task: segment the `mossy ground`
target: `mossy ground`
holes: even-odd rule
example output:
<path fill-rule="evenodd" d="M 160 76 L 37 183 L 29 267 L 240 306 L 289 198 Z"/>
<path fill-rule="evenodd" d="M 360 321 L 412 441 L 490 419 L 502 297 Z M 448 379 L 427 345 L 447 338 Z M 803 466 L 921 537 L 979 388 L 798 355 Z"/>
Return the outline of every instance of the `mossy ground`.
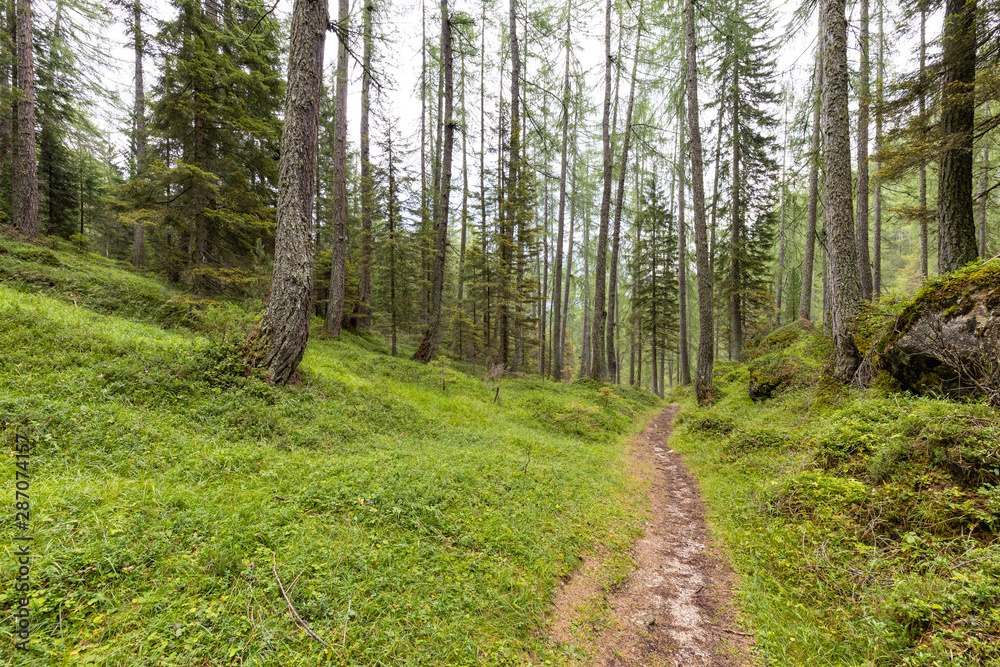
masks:
<path fill-rule="evenodd" d="M 445 361 L 426 366 L 386 355 L 381 340 L 345 335 L 339 343 L 314 336 L 302 365 L 302 385 L 276 388 L 243 371 L 233 345 L 249 316 L 237 306 L 193 304 L 153 278 L 140 276 L 104 260 L 5 241 L 0 260 L 0 424 L 7 452 L 16 432 L 30 434 L 33 549 L 30 652 L 14 655 L 15 562 L 6 556 L 0 567 L 0 664 L 71 665 L 362 665 L 563 664 L 568 657 L 547 642 L 543 630 L 555 584 L 596 544 L 622 552 L 640 531 L 643 493 L 626 474 L 623 440 L 660 404 L 649 392 L 620 390 L 608 397 L 586 382 L 564 385 L 538 379 L 504 379 L 495 404 L 496 384 L 452 369 Z M 0 456 L 0 488 L 6 503 L 14 501 L 14 456 Z M 330 647 L 310 638 L 292 619 L 271 566 L 275 568 L 297 612 Z M 0 516 L 5 549 L 16 532 L 12 514 Z"/>
<path fill-rule="evenodd" d="M 795 361 L 801 373 L 771 399 L 756 403 L 748 397 L 749 366 L 720 364 L 716 370 L 720 400 L 710 407 L 698 407 L 689 388 L 676 390 L 674 398 L 683 404 L 671 442 L 701 479 L 714 530 L 726 547 L 741 578 L 740 598 L 764 665 L 1000 665 L 1000 442 L 1000 415 L 989 406 L 916 397 L 886 389 L 850 390 L 822 377 L 827 345 L 820 334 L 802 331 L 770 347 L 760 359 L 777 354 Z"/>

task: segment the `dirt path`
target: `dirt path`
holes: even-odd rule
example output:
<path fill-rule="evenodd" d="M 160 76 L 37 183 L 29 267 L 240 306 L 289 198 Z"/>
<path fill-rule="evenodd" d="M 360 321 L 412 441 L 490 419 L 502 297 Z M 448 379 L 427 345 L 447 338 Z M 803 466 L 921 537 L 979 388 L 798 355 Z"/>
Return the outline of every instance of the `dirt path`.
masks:
<path fill-rule="evenodd" d="M 594 581 L 601 562 L 586 558 L 582 567 L 557 593 L 553 638 L 574 656 L 582 645 L 592 657 L 588 664 L 605 666 L 708 665 L 725 667 L 749 664 L 748 654 L 753 640 L 735 624 L 735 610 L 732 606 L 734 577 L 727 565 L 707 548 L 708 537 L 703 506 L 695 480 L 669 445 L 672 420 L 679 408 L 671 405 L 647 423 L 646 430 L 631 441 L 632 472 L 646 483 L 651 509 L 644 536 L 637 541 L 630 554 L 638 567 L 621 588 L 606 592 Z M 596 625 L 586 619 L 604 600 L 607 605 L 606 621 Z"/>

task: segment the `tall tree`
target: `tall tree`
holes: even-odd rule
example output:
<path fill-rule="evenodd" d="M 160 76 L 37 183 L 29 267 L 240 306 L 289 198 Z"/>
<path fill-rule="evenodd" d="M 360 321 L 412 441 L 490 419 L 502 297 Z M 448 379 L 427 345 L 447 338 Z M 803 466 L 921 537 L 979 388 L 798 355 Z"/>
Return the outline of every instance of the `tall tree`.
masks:
<path fill-rule="evenodd" d="M 426 363 L 434 359 L 443 334 L 443 290 L 445 279 L 448 222 L 452 169 L 452 159 L 455 124 L 453 120 L 453 73 L 452 50 L 452 25 L 447 0 L 441 0 L 441 49 L 444 71 L 444 96 L 443 147 L 440 187 L 437 193 L 439 199 L 435 224 L 436 236 L 434 252 L 431 297 L 431 321 L 422 341 L 414 354 L 413 359 Z"/>
<path fill-rule="evenodd" d="M 612 0 L 607 0 L 605 16 L 605 90 L 602 127 L 603 157 L 603 191 L 601 203 L 597 249 L 595 261 L 595 283 L 593 307 L 593 331 L 591 337 L 592 358 L 590 368 L 590 378 L 602 381 L 606 379 L 605 332 L 608 314 L 606 295 L 607 251 L 610 215 L 610 207 L 612 180 L 612 152 L 610 132 L 611 96 L 611 75 L 613 64 L 611 49 L 611 28 Z"/>
<path fill-rule="evenodd" d="M 879 0 L 878 9 L 879 20 L 878 51 L 876 69 L 876 104 L 875 121 L 876 131 L 875 142 L 876 160 L 875 164 L 876 176 L 874 189 L 873 246 L 872 268 L 873 274 L 873 296 L 876 300 L 881 296 L 882 276 L 882 212 L 881 156 L 883 145 L 884 66 L 884 47 L 885 43 L 884 26 L 884 0 Z"/>
<path fill-rule="evenodd" d="M 361 246 L 359 289 L 357 312 L 357 329 L 367 329 L 371 327 L 372 311 L 371 269 L 372 259 L 372 220 L 374 201 L 370 156 L 369 126 L 370 104 L 370 93 L 372 78 L 372 50 L 373 46 L 372 23 L 372 15 L 375 9 L 374 0 L 365 0 L 363 8 L 363 47 L 360 130 L 361 190 Z"/>
<path fill-rule="evenodd" d="M 313 263 L 312 234 L 312 215 L 318 145 L 319 108 L 325 34 L 328 21 L 327 0 L 295 0 L 291 19 L 288 73 L 279 173 L 275 252 L 273 282 L 266 312 L 260 324 L 250 336 L 249 348 L 261 355 L 256 363 L 266 368 L 273 383 L 286 383 L 302 359 L 308 338 L 311 311 Z"/>
<path fill-rule="evenodd" d="M 346 146 L 347 124 L 346 116 L 347 102 L 348 31 L 349 11 L 349 0 L 340 0 L 337 26 L 338 52 L 336 75 L 335 112 L 332 198 L 333 220 L 333 238 L 330 289 L 325 319 L 325 331 L 335 338 L 339 337 L 344 311 L 346 296 L 347 216 L 347 198 L 346 181 L 347 153 Z"/>
<path fill-rule="evenodd" d="M 862 298 L 871 301 L 873 292 L 871 265 L 869 249 L 869 177 L 868 154 L 870 114 L 870 79 L 869 0 L 860 0 L 860 64 L 858 96 L 859 109 L 858 114 L 857 197 L 857 218 L 855 226 L 859 276 Z"/>
<path fill-rule="evenodd" d="M 927 0 L 918 0 L 920 17 L 919 76 L 919 95 L 918 102 L 920 134 L 920 142 L 922 147 L 927 144 L 926 92 L 927 75 L 926 70 L 926 28 Z M 926 281 L 929 275 L 928 260 L 928 220 L 929 214 L 927 206 L 927 159 L 922 156 L 920 161 L 919 178 L 919 237 L 920 273 L 922 280 Z"/>
<path fill-rule="evenodd" d="M 553 329 L 555 333 L 553 344 L 552 372 L 554 379 L 561 380 L 563 375 L 564 351 L 563 352 L 564 338 L 562 331 L 562 293 L 564 230 L 567 194 L 567 175 L 570 103 L 570 75 L 572 0 L 567 0 L 566 11 L 566 23 L 564 43 L 565 54 L 563 92 L 561 107 L 562 118 L 561 125 L 562 136 L 561 147 L 560 177 L 557 231 L 555 250 L 553 308 Z M 569 279 L 567 274 L 567 284 Z"/>
<path fill-rule="evenodd" d="M 850 131 L 848 108 L 847 27 L 844 0 L 821 0 L 824 76 L 823 82 L 824 154 L 831 267 L 833 286 L 833 329 L 835 353 L 835 373 L 843 380 L 851 379 L 860 361 L 853 334 L 855 318 L 861 298 L 861 288 L 858 273 L 856 241 L 854 233 L 851 180 Z"/>
<path fill-rule="evenodd" d="M 686 83 L 689 132 L 689 150 L 691 162 L 691 176 L 693 219 L 695 234 L 700 337 L 695 385 L 697 399 L 701 404 L 709 401 L 714 397 L 713 378 L 714 351 L 713 346 L 714 325 L 712 308 L 713 300 L 713 278 L 709 268 L 709 251 L 706 225 L 701 132 L 699 120 L 696 33 L 693 0 L 685 0 L 684 9 L 686 59 Z"/>
<path fill-rule="evenodd" d="M 687 293 L 687 263 L 686 206 L 685 198 L 686 188 L 686 162 L 682 156 L 679 160 L 678 189 L 678 196 L 679 210 L 678 215 L 677 254 L 678 268 L 677 272 L 678 282 L 677 298 L 678 302 L 679 340 L 678 350 L 679 358 L 678 368 L 679 382 L 684 385 L 690 385 L 692 381 L 690 370 L 689 331 Z M 680 147 L 679 155 L 683 156 L 686 148 L 683 115 L 679 113 L 680 129 L 678 143 Z"/>
<path fill-rule="evenodd" d="M 946 0 L 942 44 L 942 93 L 940 125 L 942 145 L 938 179 L 938 268 L 941 273 L 953 271 L 978 257 L 973 209 L 973 136 L 975 109 L 976 42 L 975 25 L 978 0 Z"/>
<path fill-rule="evenodd" d="M 624 201 L 625 180 L 627 172 L 629 151 L 632 138 L 635 91 L 643 29 L 643 2 L 640 0 L 637 16 L 636 39 L 629 94 L 626 112 L 625 127 L 619 171 L 615 204 L 608 296 L 608 314 L 606 350 L 608 363 L 607 370 L 609 379 L 614 382 L 618 381 L 619 373 L 616 341 L 618 302 L 618 271 L 622 217 Z"/>
<path fill-rule="evenodd" d="M 20 233 L 29 238 L 37 238 L 39 230 L 39 210 L 35 134 L 35 112 L 33 43 L 32 36 L 32 11 L 31 0 L 16 0 L 17 84 L 21 92 L 16 105 L 14 166 L 13 173 L 13 225 Z"/>
<path fill-rule="evenodd" d="M 809 160 L 807 218 L 801 274 L 801 288 L 798 317 L 807 320 L 811 319 L 815 247 L 817 231 L 818 183 L 821 137 L 820 127 L 823 56 L 822 49 L 823 41 L 821 37 L 818 42 L 814 82 L 813 87 L 814 95 L 811 101 L 813 108 L 812 129 Z M 822 19 L 818 30 L 822 35 Z"/>
<path fill-rule="evenodd" d="M 135 175 L 140 175 L 146 167 L 146 156 L 147 142 L 145 120 L 145 94 L 143 80 L 143 48 L 142 13 L 141 0 L 133 0 L 133 22 L 132 26 L 134 53 L 134 88 L 134 98 L 133 159 L 135 167 Z M 135 266 L 140 266 L 144 263 L 145 257 L 144 231 L 142 221 L 137 221 L 133 228 L 133 241 L 130 261 Z"/>

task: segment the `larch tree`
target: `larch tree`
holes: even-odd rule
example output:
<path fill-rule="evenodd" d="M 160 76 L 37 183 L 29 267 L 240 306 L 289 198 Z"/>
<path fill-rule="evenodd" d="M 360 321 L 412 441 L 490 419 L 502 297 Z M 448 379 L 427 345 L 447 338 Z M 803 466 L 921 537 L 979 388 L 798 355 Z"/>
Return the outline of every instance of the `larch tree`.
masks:
<path fill-rule="evenodd" d="M 346 147 L 347 125 L 346 115 L 347 103 L 348 34 L 349 8 L 348 0 L 340 0 L 338 20 L 336 30 L 338 38 L 338 55 L 336 73 L 335 111 L 332 198 L 333 215 L 332 219 L 333 235 L 330 287 L 325 319 L 325 331 L 336 339 L 341 330 L 346 298 L 347 218 L 347 189 L 346 185 L 347 153 Z"/>
<path fill-rule="evenodd" d="M 699 120 L 696 31 L 693 0 L 685 0 L 684 6 L 687 110 L 689 131 L 689 151 L 691 163 L 691 180 L 693 221 L 695 236 L 699 315 L 699 347 L 695 381 L 696 396 L 699 403 L 708 403 L 714 397 L 713 378 L 714 349 L 713 294 L 713 278 L 709 266 L 709 251 L 706 225 L 701 132 Z"/>
<path fill-rule="evenodd" d="M 611 75 L 613 64 L 611 48 L 611 29 L 612 1 L 607 0 L 605 16 L 605 89 L 602 126 L 603 164 L 603 192 L 601 202 L 597 247 L 594 267 L 595 281 L 593 308 L 593 328 L 591 336 L 591 352 L 590 375 L 592 379 L 602 381 L 606 379 L 607 371 L 605 341 L 605 332 L 608 315 L 606 294 L 607 278 L 607 251 L 609 230 L 613 159 L 611 141 L 611 130 L 610 123 L 612 92 Z"/>
<path fill-rule="evenodd" d="M 440 175 L 440 186 L 437 195 L 439 199 L 436 209 L 435 231 L 436 235 L 432 266 L 431 307 L 431 320 L 427 330 L 412 359 L 426 363 L 434 359 L 443 334 L 443 294 L 445 279 L 448 222 L 455 123 L 453 119 L 453 86 L 452 31 L 451 18 L 448 7 L 448 0 L 441 0 L 441 48 L 444 70 L 443 151 Z"/>
<path fill-rule="evenodd" d="M 296 0 L 292 11 L 288 73 L 279 173 L 273 281 L 267 308 L 263 318 L 248 339 L 248 349 L 259 357 L 252 362 L 267 369 L 270 379 L 276 383 L 285 383 L 291 378 L 303 356 L 308 338 L 312 302 L 313 253 L 312 232 L 313 201 L 317 163 L 320 96 L 325 35 L 328 22 L 327 0 Z"/>
<path fill-rule="evenodd" d="M 31 239 L 37 238 L 39 231 L 39 196 L 38 192 L 35 129 L 34 67 L 32 29 L 32 0 L 16 0 L 16 26 L 17 82 L 20 92 L 16 105 L 12 200 L 13 206 L 13 223 L 18 232 Z"/>
<path fill-rule="evenodd" d="M 851 180 L 850 129 L 848 106 L 847 25 L 844 0 L 822 0 L 821 9 L 824 72 L 822 98 L 824 134 L 824 160 L 828 218 L 828 240 L 830 249 L 833 305 L 833 328 L 836 376 L 845 381 L 850 380 L 861 361 L 853 335 L 855 325 L 854 321 L 862 296 L 858 272 L 856 238 L 854 233 Z"/>
<path fill-rule="evenodd" d="M 946 0 L 942 44 L 941 114 L 940 118 L 941 140 L 940 163 L 938 173 L 938 268 L 941 273 L 953 271 L 976 259 L 978 252 L 973 211 L 973 135 L 975 115 L 976 40 L 975 23 L 977 8 L 977 0 Z"/>
<path fill-rule="evenodd" d="M 553 302 L 553 329 L 555 333 L 553 342 L 552 365 L 553 379 L 562 380 L 564 359 L 562 327 L 563 318 L 562 311 L 563 252 L 566 205 L 567 201 L 567 176 L 570 104 L 570 64 L 572 45 L 570 37 L 572 20 L 572 0 L 567 0 L 566 11 L 566 23 L 564 43 L 565 55 L 563 89 L 561 104 L 561 151 L 557 235 L 555 247 Z M 567 284 L 569 279 L 567 270 Z"/>

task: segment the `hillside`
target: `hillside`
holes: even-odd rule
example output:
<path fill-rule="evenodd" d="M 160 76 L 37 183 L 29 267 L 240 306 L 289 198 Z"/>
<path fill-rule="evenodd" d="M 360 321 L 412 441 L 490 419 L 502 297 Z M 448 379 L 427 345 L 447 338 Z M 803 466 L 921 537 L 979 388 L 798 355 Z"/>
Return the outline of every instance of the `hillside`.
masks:
<path fill-rule="evenodd" d="M 740 600 L 765 665 L 998 665 L 1000 656 L 1000 414 L 980 401 L 964 403 L 914 396 L 896 389 L 890 378 L 880 376 L 869 390 L 848 389 L 825 378 L 829 339 L 798 322 L 772 332 L 748 346 L 748 363 L 716 365 L 718 401 L 710 407 L 696 407 L 690 388 L 679 388 L 673 397 L 683 403 L 672 442 L 701 480 L 716 535 L 726 544 L 742 581 Z M 750 385 L 770 388 L 772 397 L 755 402 L 749 397 Z"/>
<path fill-rule="evenodd" d="M 32 636 L 26 664 L 225 665 L 534 664 L 567 660 L 548 643 L 543 632 L 555 583 L 599 543 L 621 552 L 639 532 L 641 494 L 623 467 L 623 436 L 640 427 L 660 402 L 646 391 L 618 389 L 607 397 L 588 381 L 565 385 L 529 379 L 484 380 L 448 367 L 447 361 L 425 366 L 387 355 L 380 341 L 343 336 L 339 343 L 313 335 L 297 386 L 275 387 L 244 373 L 234 346 L 252 318 L 236 305 L 208 304 L 172 292 L 159 282 L 104 259 L 3 240 L 0 246 L 0 416 L 5 444 L 18 432 L 31 436 Z M 13 646 L 16 562 L 6 557 L 0 566 L 0 642 Z M 4 503 L 13 498 L 15 459 L 0 459 Z M 6 545 L 16 530 L 11 512 L 0 517 Z M 311 638 L 292 618 L 288 603 L 320 639 Z"/>

